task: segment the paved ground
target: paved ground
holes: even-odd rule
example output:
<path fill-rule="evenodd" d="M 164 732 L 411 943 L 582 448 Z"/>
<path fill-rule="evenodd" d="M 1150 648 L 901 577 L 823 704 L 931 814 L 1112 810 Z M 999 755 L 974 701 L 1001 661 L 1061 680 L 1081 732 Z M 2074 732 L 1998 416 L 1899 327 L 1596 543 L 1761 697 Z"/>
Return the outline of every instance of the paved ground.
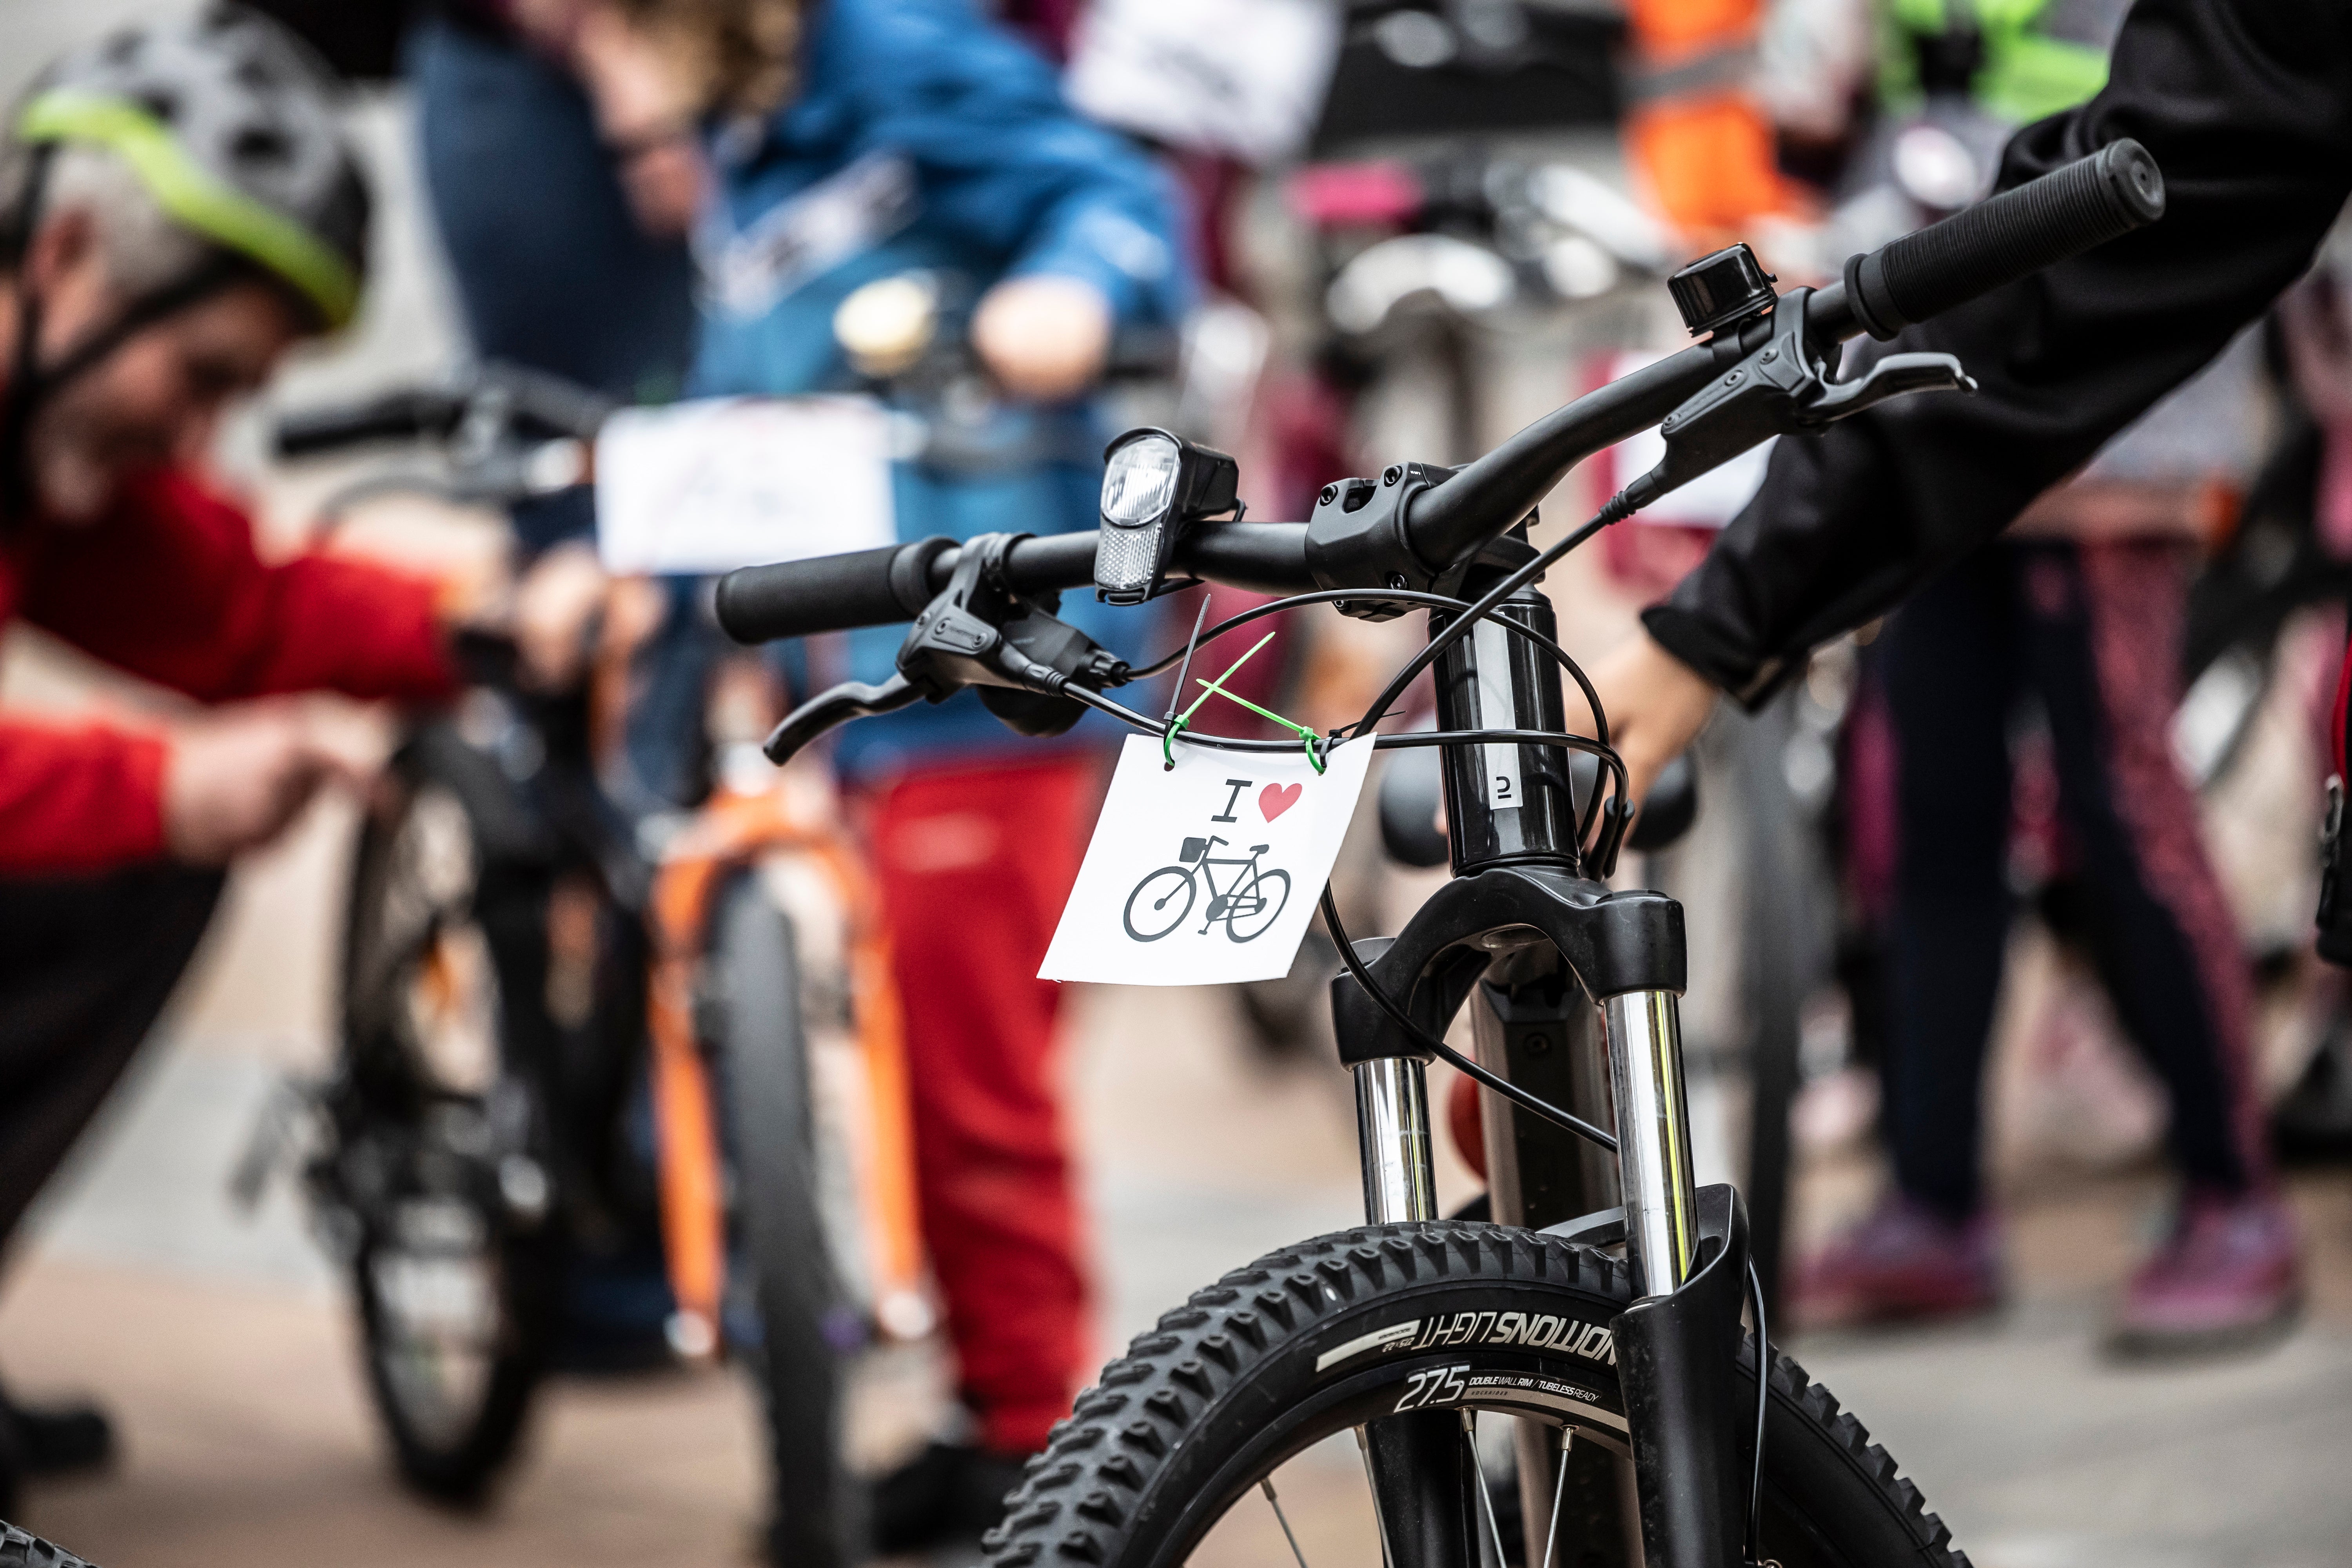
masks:
<path fill-rule="evenodd" d="M 743 1562 L 756 1487 L 748 1404 L 725 1374 L 557 1384 L 513 1483 L 483 1515 L 459 1518 L 408 1501 L 389 1483 L 360 1394 L 341 1301 L 282 1193 L 248 1222 L 227 1208 L 222 1177 L 268 1084 L 305 1050 L 296 1036 L 237 1011 L 267 995 L 216 968 L 184 1014 L 176 1044 L 148 1073 L 14 1277 L 0 1310 L 0 1357 L 34 1391 L 102 1390 L 124 1420 L 130 1452 L 114 1476 L 36 1490 L 27 1520 L 111 1564 L 507 1563 Z M 1986 1568 L 2255 1564 L 2298 1568 L 2352 1563 L 2352 1499 L 2336 1477 L 2352 1446 L 2352 1176 L 2300 1180 L 2296 1199 L 2321 1256 L 2311 1323 L 2271 1355 L 2205 1368 L 2112 1369 L 2094 1353 L 2101 1300 L 2131 1259 L 2134 1224 L 2157 1194 L 2147 1176 L 2077 1179 L 2027 1204 L 2013 1232 L 2021 1300 L 2001 1320 L 1967 1331 L 1800 1341 L 1793 1349 L 1896 1453 Z M 1074 1061 L 1106 1254 L 1105 1343 L 1122 1340 L 1192 1288 L 1260 1250 L 1354 1218 L 1349 1119 L 1336 1068 L 1268 1073 L 1236 1043 L 1213 994 L 1097 993 L 1082 1000 Z M 217 958 L 232 967 L 305 933 L 291 879 L 311 869 L 299 845 L 251 886 Z M 1346 1537 L 1354 1503 L 1343 1464 L 1289 1506 L 1323 1540 Z M 1810 1215 L 1847 1205 L 1867 1175 L 1853 1165 L 1828 1165 L 1808 1183 Z"/>

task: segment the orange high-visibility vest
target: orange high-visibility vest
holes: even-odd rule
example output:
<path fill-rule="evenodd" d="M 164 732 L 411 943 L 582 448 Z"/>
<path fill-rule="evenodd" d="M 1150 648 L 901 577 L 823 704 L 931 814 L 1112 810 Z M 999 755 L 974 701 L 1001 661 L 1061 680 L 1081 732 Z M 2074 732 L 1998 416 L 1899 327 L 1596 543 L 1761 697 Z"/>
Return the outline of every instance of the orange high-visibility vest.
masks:
<path fill-rule="evenodd" d="M 1634 57 L 1625 134 L 1634 169 L 1664 218 L 1695 237 L 1740 230 L 1758 216 L 1786 211 L 1793 205 L 1776 166 L 1774 131 L 1748 87 L 1763 10 L 1763 0 L 1631 0 L 1629 10 Z"/>

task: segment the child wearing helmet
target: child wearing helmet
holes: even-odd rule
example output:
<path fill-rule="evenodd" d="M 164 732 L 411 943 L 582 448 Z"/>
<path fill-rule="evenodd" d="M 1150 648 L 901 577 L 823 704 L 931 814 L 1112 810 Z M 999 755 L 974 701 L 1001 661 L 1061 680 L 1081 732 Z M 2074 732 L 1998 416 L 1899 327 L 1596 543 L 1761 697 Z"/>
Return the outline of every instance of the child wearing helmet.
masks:
<path fill-rule="evenodd" d="M 1018 459 L 969 466 L 908 461 L 893 474 L 900 537 L 1092 529 L 1105 435 L 1086 400 L 1119 328 L 1172 324 L 1186 288 L 1169 196 L 1153 169 L 1123 140 L 1073 115 L 1045 62 L 961 0 L 612 0 L 606 5 L 531 0 L 570 38 L 614 146 L 651 145 L 681 121 L 702 122 L 712 188 L 697 231 L 707 320 L 694 384 L 703 394 L 797 394 L 856 388 L 859 354 L 882 355 L 903 337 L 963 330 L 994 398 L 986 426 Z M 971 696 L 860 723 L 843 734 L 834 762 L 861 805 L 885 902 L 908 1032 L 922 1221 L 978 1442 L 939 1446 L 879 1489 L 875 1546 L 891 1553 L 980 1529 L 1075 1395 L 1084 1364 L 1088 1294 L 1054 1065 L 1055 986 L 1034 978 L 1076 867 L 1100 759 L 1092 743 L 1075 737 L 1057 751 L 1021 742 Z M 849 677 L 885 679 L 902 632 L 877 627 L 849 638 Z M 1063 613 L 1084 625 L 1094 607 L 1073 595 Z M 616 28 L 642 47 L 614 48 Z"/>

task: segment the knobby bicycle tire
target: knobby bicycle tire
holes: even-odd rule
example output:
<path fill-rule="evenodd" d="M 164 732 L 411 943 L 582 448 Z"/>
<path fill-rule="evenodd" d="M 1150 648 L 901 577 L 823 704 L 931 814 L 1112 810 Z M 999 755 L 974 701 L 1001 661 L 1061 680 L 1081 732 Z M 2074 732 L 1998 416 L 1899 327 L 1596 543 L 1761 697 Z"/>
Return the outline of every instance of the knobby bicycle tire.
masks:
<path fill-rule="evenodd" d="M 92 1564 L 55 1544 L 16 1526 L 0 1524 L 0 1568 L 95 1568 Z"/>
<path fill-rule="evenodd" d="M 486 1373 L 469 1408 L 449 1416 L 416 1406 L 417 1391 L 402 1374 L 399 1328 L 389 1316 L 378 1265 L 392 1244 L 382 1215 L 362 1215 L 350 1267 L 368 1387 L 403 1480 L 424 1496 L 463 1506 L 477 1502 L 515 1455 L 549 1357 L 557 1305 L 561 1254 L 551 1226 L 529 1232 L 511 1227 L 477 1183 L 467 1194 L 492 1238 L 496 1313 Z M 434 1097 L 422 1065 L 411 1061 L 393 1034 L 392 1013 L 371 987 L 404 984 L 405 959 L 378 951 L 385 938 L 381 919 L 394 850 L 432 770 L 409 758 L 400 767 L 409 794 L 394 813 L 368 818 L 362 827 L 346 911 L 343 978 L 343 1092 L 352 1098 L 338 1116 L 339 1140 L 373 1135 L 395 1151 L 422 1137 L 419 1111 Z M 499 1047 L 505 1053 L 508 1021 L 501 1020 Z"/>
<path fill-rule="evenodd" d="M 844 1466 L 843 1430 L 848 1350 L 835 1346 L 850 1313 L 832 1267 L 819 1191 L 812 1066 L 801 1008 L 800 976 L 792 923 L 756 875 L 743 875 L 727 886 L 712 922 L 711 973 L 719 1010 L 715 1041 L 738 1197 L 737 1245 L 759 1321 L 759 1348 L 746 1359 L 761 1397 L 774 1515 L 768 1528 L 771 1560 L 798 1568 L 849 1568 L 866 1554 L 861 1489 Z"/>
<path fill-rule="evenodd" d="M 1006 1522 L 987 1539 L 991 1568 L 1173 1568 L 1230 1508 L 1293 1453 L 1380 1413 L 1416 1375 L 1448 1366 L 1468 1373 L 1468 1386 L 1559 1387 L 1587 1413 L 1571 1423 L 1607 1440 L 1607 1423 L 1623 1421 L 1608 1324 L 1632 1300 L 1625 1268 L 1604 1254 L 1521 1228 L 1431 1222 L 1360 1227 L 1281 1249 L 1195 1293 L 1105 1370 L 1008 1500 Z M 1763 1553 L 1789 1568 L 1967 1568 L 1941 1522 L 1857 1421 L 1786 1355 L 1771 1364 Z M 1578 1562 L 1577 1542 L 1564 1537 L 1557 1562 Z M 1742 1382 L 1753 1377 L 1753 1343 L 1741 1349 Z M 1515 1342 L 1540 1324 L 1535 1350 Z"/>

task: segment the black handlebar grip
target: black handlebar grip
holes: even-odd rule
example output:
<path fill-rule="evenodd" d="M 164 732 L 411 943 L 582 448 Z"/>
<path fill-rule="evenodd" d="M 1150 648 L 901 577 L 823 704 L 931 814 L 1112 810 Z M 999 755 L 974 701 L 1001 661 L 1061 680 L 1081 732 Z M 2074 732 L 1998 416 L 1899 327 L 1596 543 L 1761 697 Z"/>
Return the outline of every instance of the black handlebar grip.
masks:
<path fill-rule="evenodd" d="M 922 610 L 931 598 L 930 566 L 938 556 L 954 545 L 950 539 L 936 537 L 908 544 L 740 569 L 721 577 L 714 602 L 719 624 L 737 642 L 749 645 L 793 637 L 908 621 Z"/>
<path fill-rule="evenodd" d="M 399 392 L 363 404 L 291 414 L 278 420 L 272 434 L 276 453 L 282 458 L 300 458 L 378 440 L 411 440 L 446 430 L 461 413 L 457 399 L 443 392 Z"/>
<path fill-rule="evenodd" d="M 2126 139 L 1847 262 L 1844 287 L 1855 316 L 1874 338 L 1890 339 L 1906 325 L 1920 321 L 2158 220 L 2165 211 L 2164 180 L 2153 158 L 2137 141 Z"/>

